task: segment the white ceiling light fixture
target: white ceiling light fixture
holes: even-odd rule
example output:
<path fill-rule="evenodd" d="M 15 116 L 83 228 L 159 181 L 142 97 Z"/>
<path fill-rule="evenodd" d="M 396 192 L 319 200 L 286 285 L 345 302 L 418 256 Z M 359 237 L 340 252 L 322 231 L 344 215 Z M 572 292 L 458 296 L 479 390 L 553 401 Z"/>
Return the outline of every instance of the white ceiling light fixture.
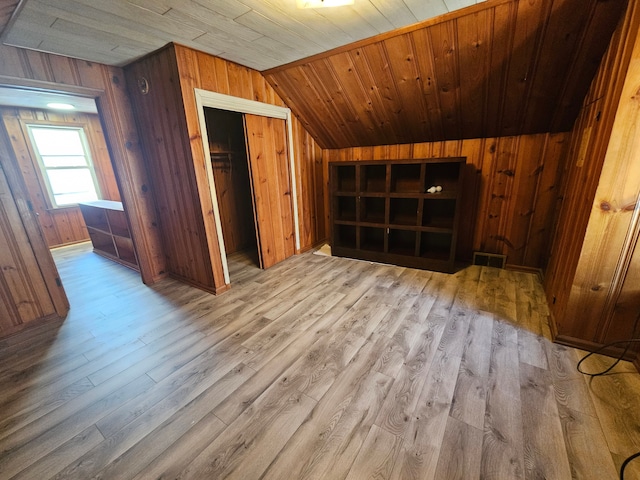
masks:
<path fill-rule="evenodd" d="M 298 8 L 318 8 L 335 7 L 349 5 L 353 5 L 355 0 L 296 0 Z"/>
<path fill-rule="evenodd" d="M 67 103 L 60 103 L 55 102 L 51 103 L 47 103 L 47 107 L 54 109 L 63 110 L 75 110 L 75 106 L 71 104 Z"/>

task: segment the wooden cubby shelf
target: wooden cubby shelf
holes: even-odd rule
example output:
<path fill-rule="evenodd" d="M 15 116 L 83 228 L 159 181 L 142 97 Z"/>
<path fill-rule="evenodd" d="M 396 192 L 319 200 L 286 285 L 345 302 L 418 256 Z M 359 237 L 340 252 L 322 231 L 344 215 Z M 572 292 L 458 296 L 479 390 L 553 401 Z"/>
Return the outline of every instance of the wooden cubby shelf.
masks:
<path fill-rule="evenodd" d="M 139 270 L 137 259 L 126 216 L 121 202 L 101 200 L 79 204 L 95 253 L 115 261 L 132 269 Z"/>
<path fill-rule="evenodd" d="M 331 239 L 332 251 L 334 255 L 446 272 L 452 272 L 454 268 L 461 191 L 459 187 L 466 158 L 461 157 L 411 160 L 330 162 L 331 219 L 332 229 Z M 437 192 L 430 191 L 431 187 L 440 187 Z"/>

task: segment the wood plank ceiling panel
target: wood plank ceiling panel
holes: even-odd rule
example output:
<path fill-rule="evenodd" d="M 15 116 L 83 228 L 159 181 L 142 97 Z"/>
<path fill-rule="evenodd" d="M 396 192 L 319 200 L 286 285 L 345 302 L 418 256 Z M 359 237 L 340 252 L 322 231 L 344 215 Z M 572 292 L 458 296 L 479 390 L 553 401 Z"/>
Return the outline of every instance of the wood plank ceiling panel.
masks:
<path fill-rule="evenodd" d="M 485 0 L 428 1 L 420 0 L 357 0 L 354 5 L 334 8 L 298 9 L 295 0 L 110 0 L 106 2 L 91 0 L 23 0 L 24 6 L 3 39 L 10 45 L 76 57 L 92 61 L 121 66 L 157 49 L 169 42 L 176 42 L 258 70 L 278 66 L 402 27 L 457 9 L 480 3 Z M 14 0 L 5 0 L 6 8 L 0 0 L 0 22 Z M 87 38 L 87 45 L 78 37 Z"/>
<path fill-rule="evenodd" d="M 455 139 L 496 137 L 538 133 L 569 131 L 613 32 L 626 7 L 626 0 L 612 0 L 603 3 L 598 0 L 494 0 L 444 16 L 266 71 L 265 76 L 324 148 L 427 142 Z M 299 79 L 300 71 L 305 71 L 304 89 Z"/>

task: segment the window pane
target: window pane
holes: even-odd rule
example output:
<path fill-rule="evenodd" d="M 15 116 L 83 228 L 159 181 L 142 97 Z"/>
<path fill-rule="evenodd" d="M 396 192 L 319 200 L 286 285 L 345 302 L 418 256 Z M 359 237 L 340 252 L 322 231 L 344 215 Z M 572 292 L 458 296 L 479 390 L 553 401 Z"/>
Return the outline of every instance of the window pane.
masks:
<path fill-rule="evenodd" d="M 88 168 L 80 169 L 48 170 L 47 173 L 53 194 L 57 205 L 60 205 L 98 199 L 91 174 Z"/>
<path fill-rule="evenodd" d="M 31 127 L 31 131 L 36 144 L 41 156 L 54 155 L 83 155 L 85 154 L 80 136 L 79 130 L 73 129 L 45 128 Z"/>
<path fill-rule="evenodd" d="M 42 160 L 46 168 L 47 167 L 86 167 L 87 163 L 84 156 L 41 156 Z"/>
<path fill-rule="evenodd" d="M 88 192 L 82 193 L 74 193 L 70 194 L 54 195 L 54 198 L 57 206 L 62 206 L 72 204 L 76 204 L 80 202 L 84 202 L 89 201 L 98 200 L 97 195 L 93 194 L 93 195 Z"/>

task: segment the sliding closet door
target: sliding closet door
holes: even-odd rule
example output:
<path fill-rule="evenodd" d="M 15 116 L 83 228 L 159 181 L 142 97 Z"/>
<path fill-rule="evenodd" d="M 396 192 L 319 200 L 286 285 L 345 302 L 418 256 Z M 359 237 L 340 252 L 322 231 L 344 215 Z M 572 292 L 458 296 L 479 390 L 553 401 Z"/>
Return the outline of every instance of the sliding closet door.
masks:
<path fill-rule="evenodd" d="M 252 186 L 255 219 L 261 268 L 267 268 L 295 254 L 294 224 L 291 191 L 291 179 L 290 175 L 285 120 L 246 114 L 244 117 L 250 175 Z"/>

